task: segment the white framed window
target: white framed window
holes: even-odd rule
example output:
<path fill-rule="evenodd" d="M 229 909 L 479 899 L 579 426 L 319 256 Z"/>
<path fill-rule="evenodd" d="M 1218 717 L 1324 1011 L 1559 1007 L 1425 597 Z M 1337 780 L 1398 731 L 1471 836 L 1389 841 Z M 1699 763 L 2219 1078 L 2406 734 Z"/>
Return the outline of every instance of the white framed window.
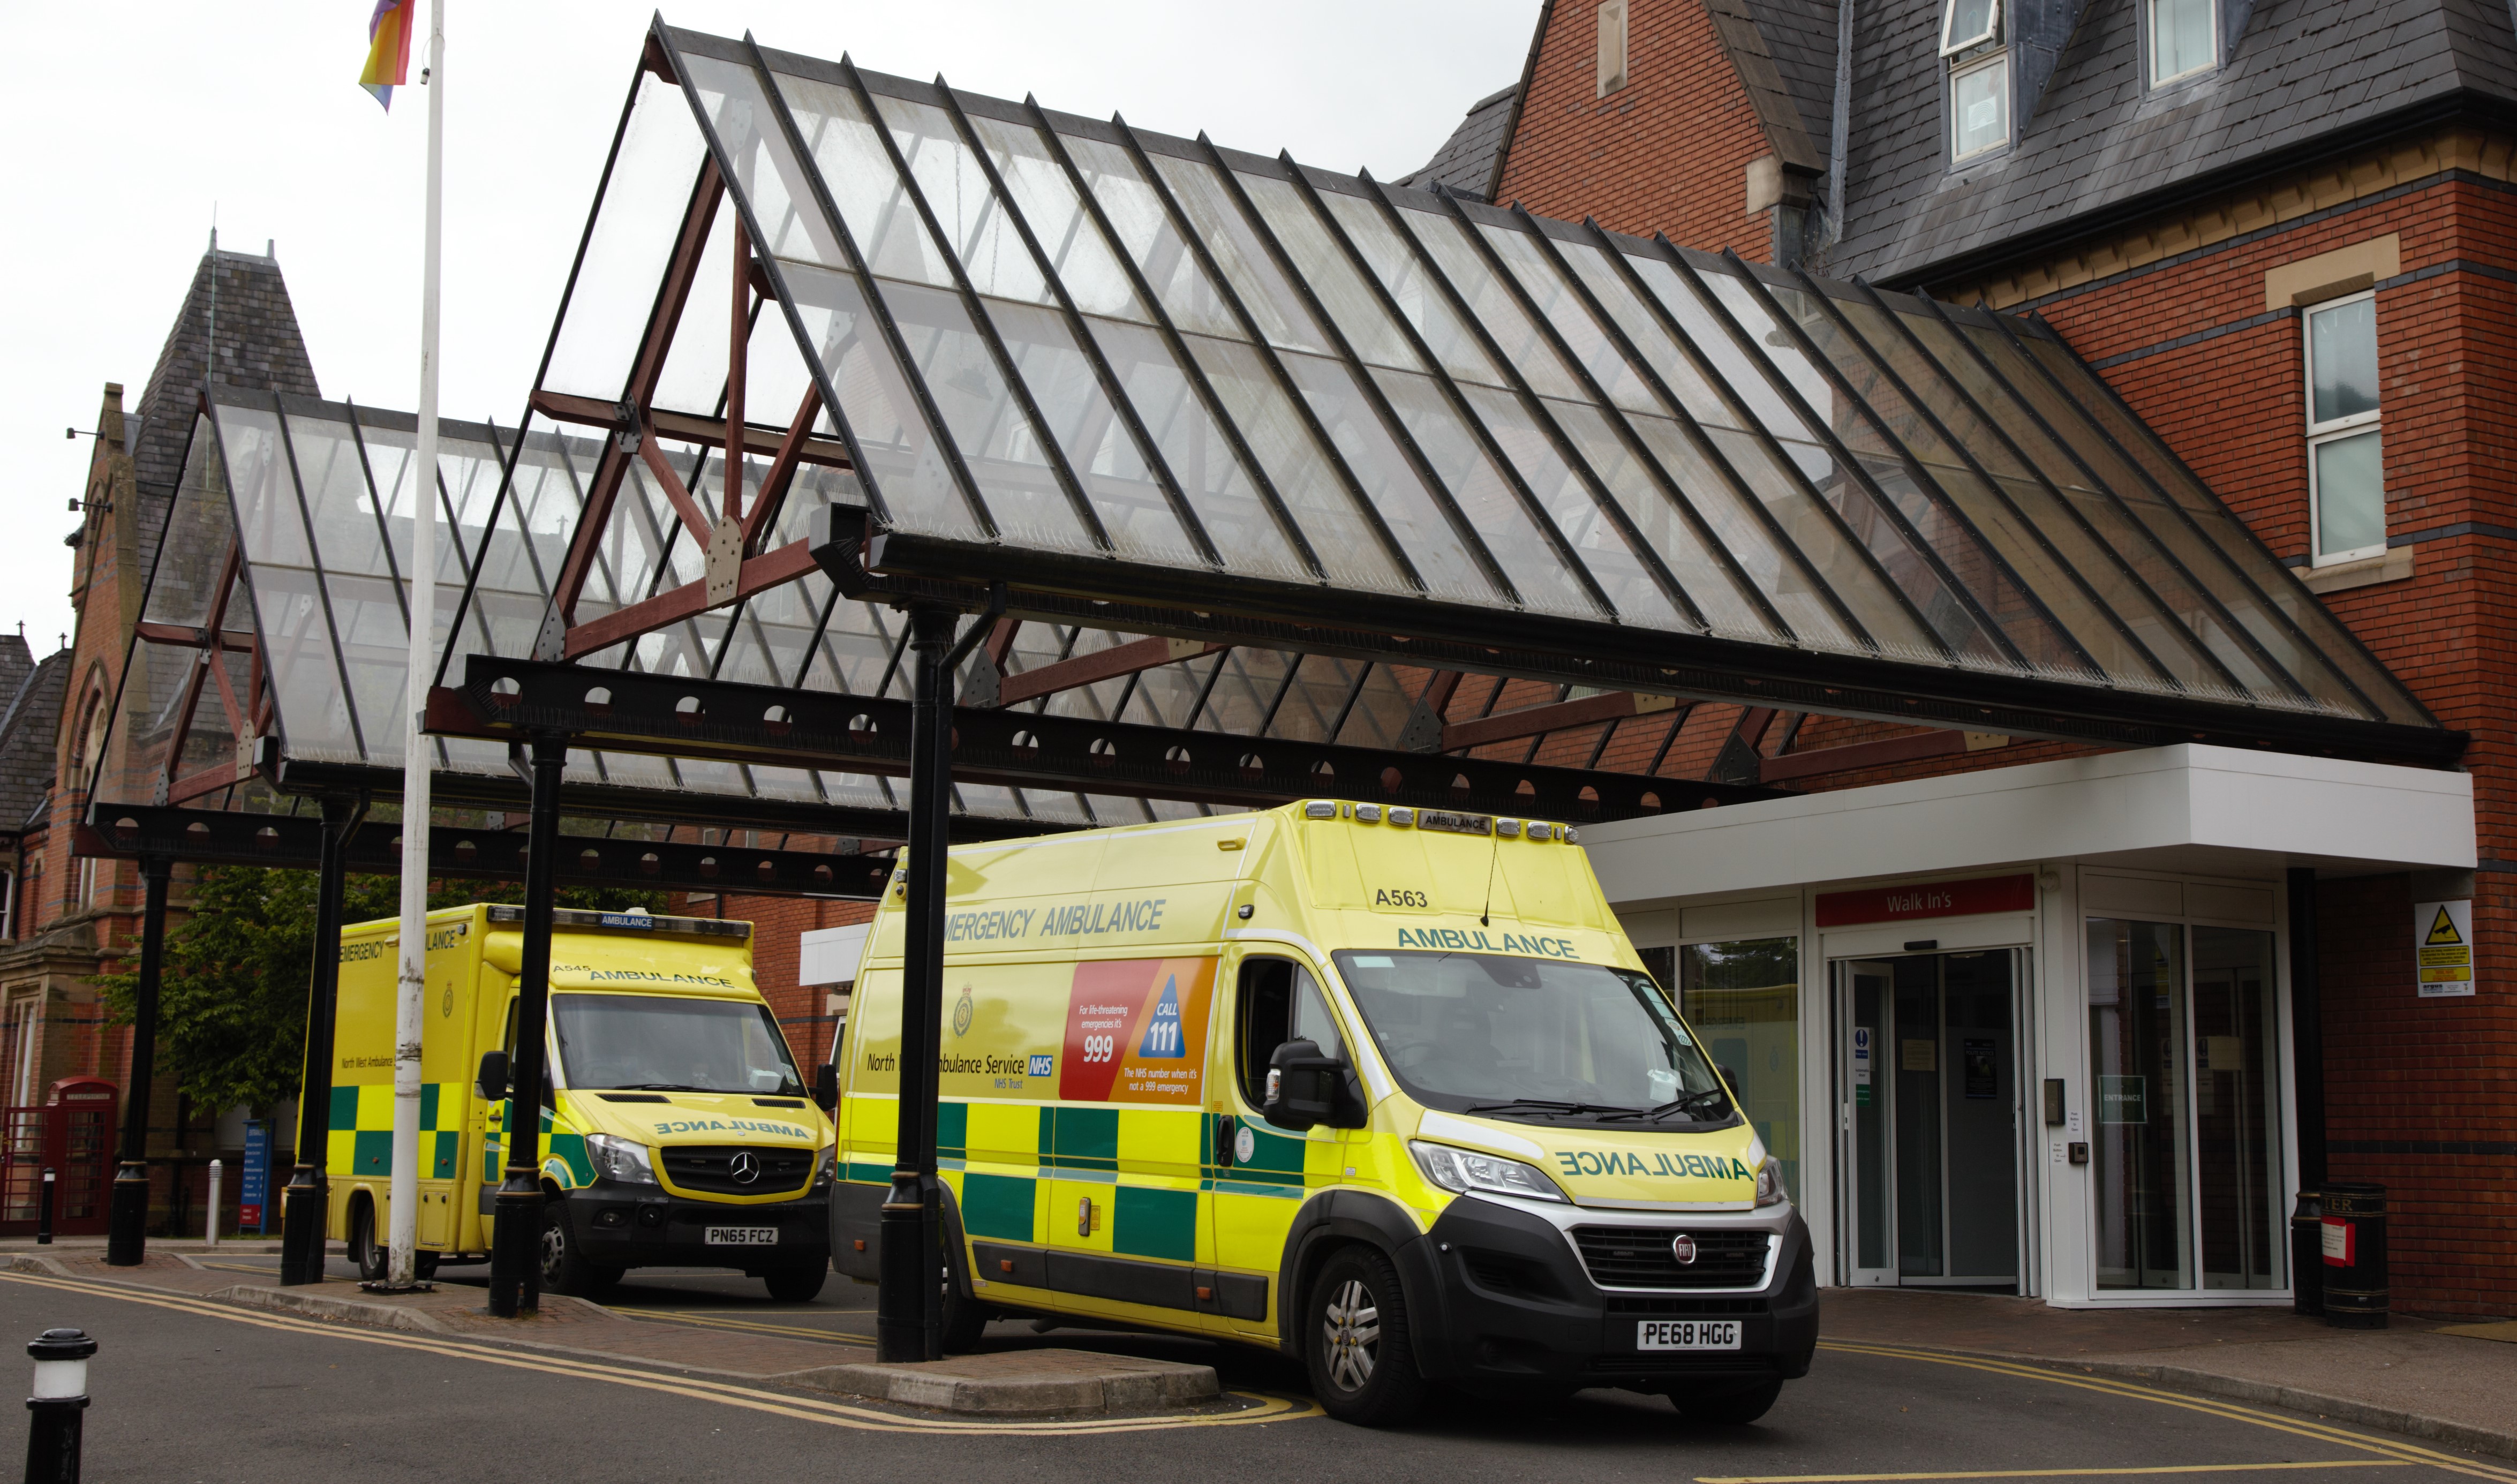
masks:
<path fill-rule="evenodd" d="M 1629 51 L 1629 0 L 1602 0 L 1598 9 L 1597 97 L 1603 98 L 1627 85 Z"/>
<path fill-rule="evenodd" d="M 1941 39 L 1941 56 L 1948 57 L 1994 39 L 1998 27 L 1999 0 L 1945 0 Z"/>
<path fill-rule="evenodd" d="M 1950 148 L 1952 162 L 1969 160 L 2009 143 L 2009 85 L 2007 54 L 2001 54 L 1952 69 L 1949 82 Z"/>
<path fill-rule="evenodd" d="M 2302 315 L 2305 355 L 2312 565 L 2320 566 L 2380 555 L 2387 550 L 2378 369 L 2372 290 L 2312 306 Z"/>
<path fill-rule="evenodd" d="M 2146 0 L 2148 73 L 2150 86 L 2154 88 L 2203 72 L 2216 65 L 2218 53 L 2218 0 Z"/>

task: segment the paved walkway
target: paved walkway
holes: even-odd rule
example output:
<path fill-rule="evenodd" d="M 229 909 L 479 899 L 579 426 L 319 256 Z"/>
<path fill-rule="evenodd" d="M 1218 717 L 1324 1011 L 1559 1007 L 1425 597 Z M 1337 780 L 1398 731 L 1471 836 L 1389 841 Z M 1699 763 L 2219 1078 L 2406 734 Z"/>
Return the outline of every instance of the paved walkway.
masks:
<path fill-rule="evenodd" d="M 2281 1308 L 2064 1310 L 2030 1299 L 1899 1290 L 1828 1290 L 1821 1304 L 1822 1338 L 1841 1345 L 1941 1350 L 2040 1361 L 2326 1416 L 2517 1458 L 2517 1323 L 2448 1325 L 2397 1315 L 2387 1331 L 2344 1331 Z"/>

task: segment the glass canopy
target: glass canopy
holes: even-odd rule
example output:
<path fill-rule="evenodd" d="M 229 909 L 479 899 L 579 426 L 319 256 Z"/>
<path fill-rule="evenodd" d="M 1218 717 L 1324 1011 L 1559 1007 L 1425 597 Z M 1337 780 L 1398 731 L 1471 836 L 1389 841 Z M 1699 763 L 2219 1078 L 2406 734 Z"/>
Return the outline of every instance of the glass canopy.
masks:
<path fill-rule="evenodd" d="M 130 732 L 99 797 L 224 800 L 231 808 L 286 809 L 251 770 L 258 739 L 269 737 L 287 762 L 370 773 L 378 789 L 397 789 L 403 757 L 415 421 L 410 415 L 214 385 L 207 393 L 151 576 L 119 711 Z M 530 656 L 570 540 L 583 523 L 584 488 L 605 445 L 602 439 L 441 422 L 436 644 L 457 676 L 464 655 Z M 1364 746 L 1392 746 L 1425 678 L 1385 665 L 1252 649 L 1196 657 L 1035 700 L 1030 708 L 1095 719 Z M 818 571 L 587 657 L 582 664 L 906 700 L 905 623 L 892 612 L 840 597 Z M 727 797 L 891 810 L 906 806 L 905 783 L 854 774 L 578 748 L 571 752 L 568 782 L 691 795 Z M 699 558 L 651 480 L 621 504 L 590 570 L 581 611 L 606 612 L 698 575 Z M 1131 823 L 1201 811 L 1195 804 L 964 784 L 956 790 L 961 812 L 1003 822 L 1062 826 Z M 1008 674 L 1092 653 L 1134 636 L 1028 624 L 1003 659 Z M 511 775 L 503 744 L 437 738 L 439 771 L 501 779 Z"/>
<path fill-rule="evenodd" d="M 824 500 L 864 507 L 876 529 L 1108 566 L 1093 595 L 1128 594 L 1132 571 L 1309 591 L 1323 615 L 1352 593 L 1608 625 L 1681 649 L 1706 639 L 2396 726 L 2435 728 L 2426 712 L 2045 325 L 1310 168 L 661 26 L 635 85 L 538 382 L 541 393 L 612 407 L 646 386 L 649 413 L 724 418 L 730 366 L 719 295 L 658 295 L 691 231 L 706 233 L 693 282 L 720 284 L 742 250 L 759 254 L 746 405 L 777 415 L 818 393 L 817 432 L 844 444 L 852 467 L 800 475 L 781 520 Z M 847 688 L 898 669 L 871 610 L 813 632 L 829 591 L 807 583 L 725 625 L 730 644 L 650 633 L 641 658 Z M 610 590 L 589 581 L 577 619 L 622 598 L 621 572 L 700 562 L 683 551 L 620 553 Z M 653 539 L 671 520 L 634 463 L 624 501 Z M 691 444 L 689 495 L 716 499 L 724 464 Z M 540 621 L 521 605 L 480 620 L 502 645 Z M 662 366 L 639 380 L 652 318 L 668 312 Z M 552 443 L 535 487 L 569 487 Z M 607 552 L 639 541 L 635 520 L 606 533 Z"/>

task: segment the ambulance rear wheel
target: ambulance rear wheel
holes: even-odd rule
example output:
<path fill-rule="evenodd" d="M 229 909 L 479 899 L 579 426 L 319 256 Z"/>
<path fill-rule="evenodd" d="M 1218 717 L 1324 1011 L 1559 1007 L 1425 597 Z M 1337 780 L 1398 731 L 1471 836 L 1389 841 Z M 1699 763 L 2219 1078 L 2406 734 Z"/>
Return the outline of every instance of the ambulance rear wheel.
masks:
<path fill-rule="evenodd" d="M 363 1281 L 379 1282 L 388 1278 L 390 1251 L 376 1240 L 374 1208 L 367 1200 L 360 1198 L 353 1200 L 347 1243 L 347 1253 Z"/>
<path fill-rule="evenodd" d="M 1378 1251 L 1355 1245 L 1330 1255 L 1311 1284 L 1305 1305 L 1305 1355 L 1314 1394 L 1328 1415 L 1362 1426 L 1403 1424 L 1421 1407 L 1429 1388 L 1414 1361 L 1411 1330 L 1395 1269 Z"/>
<path fill-rule="evenodd" d="M 563 1202 L 546 1202 L 540 1257 L 543 1290 L 566 1295 L 596 1298 L 608 1293 L 622 1278 L 623 1269 L 586 1261 L 569 1225 Z"/>
<path fill-rule="evenodd" d="M 1782 1390 L 1783 1378 L 1775 1378 L 1709 1395 L 1695 1395 L 1681 1389 L 1671 1391 L 1670 1399 L 1679 1412 L 1690 1420 L 1726 1424 L 1746 1424 L 1758 1420 L 1774 1405 Z"/>

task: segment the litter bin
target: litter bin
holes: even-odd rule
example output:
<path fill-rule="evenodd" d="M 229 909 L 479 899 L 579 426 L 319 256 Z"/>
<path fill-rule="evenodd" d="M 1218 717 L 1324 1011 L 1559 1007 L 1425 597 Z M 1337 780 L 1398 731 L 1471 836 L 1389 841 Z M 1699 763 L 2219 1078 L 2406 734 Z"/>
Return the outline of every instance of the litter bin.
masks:
<path fill-rule="evenodd" d="M 2374 1182 L 2326 1181 L 2322 1189 L 2323 1224 L 2324 1309 L 2330 1327 L 2380 1330 L 2388 1325 L 2389 1295 L 2386 1228 L 2386 1187 Z"/>
<path fill-rule="evenodd" d="M 2324 1213 L 2321 1191 L 2310 1189 L 2297 1191 L 2291 1224 L 2290 1262 L 2295 1314 L 2316 1315 L 2324 1313 Z"/>

